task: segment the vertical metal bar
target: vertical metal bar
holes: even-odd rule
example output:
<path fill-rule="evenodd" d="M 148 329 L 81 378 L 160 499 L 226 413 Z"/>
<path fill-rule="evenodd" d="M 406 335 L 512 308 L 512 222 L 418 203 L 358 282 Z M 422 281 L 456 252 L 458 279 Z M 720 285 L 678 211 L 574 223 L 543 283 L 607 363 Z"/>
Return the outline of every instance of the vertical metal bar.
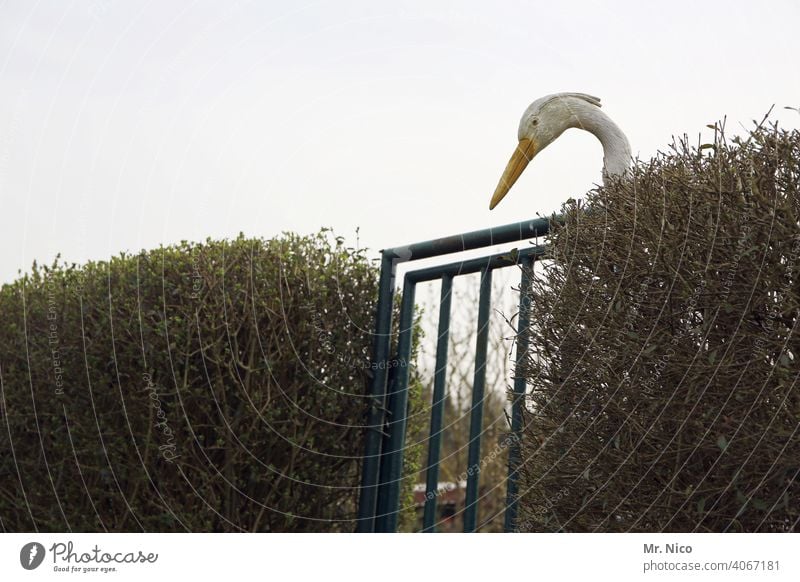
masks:
<path fill-rule="evenodd" d="M 449 333 L 453 276 L 444 274 L 441 279 L 441 290 L 439 316 L 435 371 L 432 403 L 426 477 L 426 492 L 423 522 L 423 532 L 434 532 L 435 528 L 441 441 L 447 372 L 447 365 L 449 341 Z"/>
<path fill-rule="evenodd" d="M 396 389 L 397 383 L 396 372 L 394 368 L 389 367 L 386 400 L 386 408 L 380 460 L 374 532 L 388 532 L 386 524 L 386 517 L 390 511 L 390 505 L 387 493 L 387 485 L 390 480 L 390 466 L 388 453 L 391 449 L 392 443 L 388 427 L 391 420 L 391 412 L 396 406 L 396 401 L 397 394 Z M 391 360 L 387 363 L 391 365 Z"/>
<path fill-rule="evenodd" d="M 372 370 L 373 374 L 369 390 L 370 404 L 367 419 L 365 453 L 363 464 L 356 532 L 375 532 L 375 519 L 377 504 L 378 482 L 385 408 L 385 398 L 391 335 L 393 298 L 396 263 L 393 253 L 385 252 L 382 255 L 378 295 L 375 332 L 373 340 Z"/>
<path fill-rule="evenodd" d="M 509 456 L 508 461 L 507 496 L 504 520 L 504 531 L 509 532 L 516 531 L 517 504 L 518 486 L 517 482 L 521 459 L 521 444 L 522 418 L 526 389 L 526 379 L 520 369 L 528 351 L 529 343 L 530 308 L 530 298 L 528 294 L 533 273 L 534 257 L 523 259 L 520 289 L 519 312 L 515 361 L 515 372 L 513 386 L 512 415 Z"/>
<path fill-rule="evenodd" d="M 485 384 L 488 336 L 491 301 L 491 293 L 492 271 L 487 268 L 483 268 L 481 274 L 475 368 L 470 419 L 470 436 L 468 454 L 466 504 L 464 512 L 464 532 L 474 532 L 477 528 L 477 510 L 480 464 L 480 449 L 482 429 L 483 407 Z"/>
<path fill-rule="evenodd" d="M 396 362 L 390 362 L 396 373 L 396 380 L 389 396 L 388 422 L 387 426 L 388 438 L 381 460 L 379 502 L 375 530 L 382 532 L 395 532 L 397 527 L 406 430 L 409 376 L 413 329 L 415 290 L 416 284 L 406 278 L 404 283 L 399 322 L 398 353 Z"/>

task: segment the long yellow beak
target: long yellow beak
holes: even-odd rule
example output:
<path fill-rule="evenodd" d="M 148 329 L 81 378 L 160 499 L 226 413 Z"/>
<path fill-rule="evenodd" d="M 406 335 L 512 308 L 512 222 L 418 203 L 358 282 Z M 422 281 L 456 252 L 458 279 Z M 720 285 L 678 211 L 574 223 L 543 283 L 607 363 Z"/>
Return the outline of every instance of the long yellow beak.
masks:
<path fill-rule="evenodd" d="M 535 142 L 526 138 L 522 138 L 519 142 L 518 146 L 512 155 L 500 179 L 490 203 L 490 210 L 494 208 L 505 196 L 524 170 L 530 161 L 536 154 Z"/>

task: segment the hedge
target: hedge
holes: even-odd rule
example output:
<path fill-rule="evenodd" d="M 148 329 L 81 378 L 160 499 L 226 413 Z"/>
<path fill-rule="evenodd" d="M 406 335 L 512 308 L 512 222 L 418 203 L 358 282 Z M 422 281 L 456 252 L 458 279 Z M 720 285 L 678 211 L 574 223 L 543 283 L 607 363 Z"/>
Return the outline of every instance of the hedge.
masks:
<path fill-rule="evenodd" d="M 630 176 L 592 190 L 583 204 L 572 201 L 565 207 L 565 223 L 552 234 L 550 259 L 528 293 L 534 325 L 528 331 L 533 348 L 519 372 L 529 380 L 531 389 L 525 420 L 519 529 L 525 531 L 624 532 L 631 531 L 780 532 L 797 530 L 800 517 L 800 392 L 798 385 L 800 274 L 800 133 L 761 123 L 743 137 L 729 140 L 717 124 L 714 142 L 690 147 L 684 139 L 651 161 L 636 163 Z"/>
<path fill-rule="evenodd" d="M 369 352 L 378 273 L 361 250 L 352 249 L 325 231 L 306 237 L 289 234 L 270 240 L 244 238 L 177 245 L 86 264 L 39 267 L 0 290 L 0 379 L 2 386 L 0 441 L 0 518 L 4 531 L 353 531 L 366 409 L 365 386 L 370 373 Z"/>

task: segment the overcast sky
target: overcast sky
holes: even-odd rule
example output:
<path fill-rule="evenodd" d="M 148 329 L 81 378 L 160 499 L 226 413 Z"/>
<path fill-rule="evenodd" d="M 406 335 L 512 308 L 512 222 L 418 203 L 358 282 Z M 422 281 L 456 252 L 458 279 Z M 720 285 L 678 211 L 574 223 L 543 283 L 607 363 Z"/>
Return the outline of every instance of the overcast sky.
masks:
<path fill-rule="evenodd" d="M 696 135 L 725 114 L 734 132 L 776 104 L 775 118 L 790 128 L 800 126 L 800 115 L 782 107 L 800 105 L 800 3 L 786 2 L 424 2 L 133 2 L 94 0 L 83 2 L 17 0 L 0 3 L 0 281 L 9 281 L 34 261 L 51 262 L 56 253 L 77 262 L 179 241 L 247 235 L 270 237 L 288 229 L 307 234 L 329 225 L 353 242 L 360 226 L 360 245 L 376 249 L 529 218 L 556 210 L 565 198 L 583 195 L 600 177 L 603 150 L 593 136 L 573 129 L 540 155 L 496 211 L 488 212 L 488 200 L 515 145 L 518 118 L 532 99 L 556 91 L 582 91 L 602 97 L 605 111 L 625 130 L 636 154 L 646 159 L 669 144 L 672 135 Z"/>

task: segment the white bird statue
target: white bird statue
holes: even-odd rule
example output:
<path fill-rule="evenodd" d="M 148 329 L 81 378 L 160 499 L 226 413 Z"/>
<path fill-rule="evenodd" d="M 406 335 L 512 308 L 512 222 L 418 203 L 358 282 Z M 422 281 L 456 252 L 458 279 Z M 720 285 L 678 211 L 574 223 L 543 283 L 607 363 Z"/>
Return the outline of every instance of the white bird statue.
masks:
<path fill-rule="evenodd" d="M 557 93 L 537 99 L 526 110 L 521 119 L 518 132 L 519 143 L 507 165 L 499 182 L 490 203 L 490 211 L 500 202 L 514 184 L 533 157 L 555 140 L 568 128 L 579 128 L 590 132 L 598 138 L 604 149 L 603 179 L 624 174 L 631 165 L 631 150 L 627 138 L 618 126 L 604 113 L 600 110 L 600 99 L 584 93 Z"/>

